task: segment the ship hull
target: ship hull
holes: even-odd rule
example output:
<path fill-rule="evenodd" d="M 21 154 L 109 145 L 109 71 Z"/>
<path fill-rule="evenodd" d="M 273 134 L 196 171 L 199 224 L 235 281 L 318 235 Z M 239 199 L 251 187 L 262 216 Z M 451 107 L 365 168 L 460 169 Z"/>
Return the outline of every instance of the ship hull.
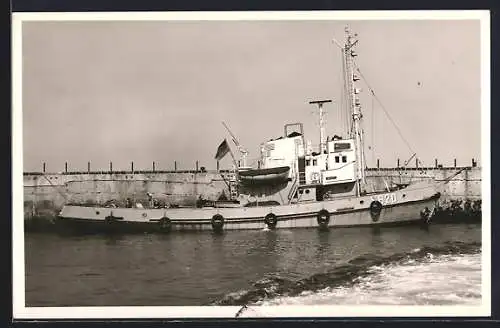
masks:
<path fill-rule="evenodd" d="M 80 232 L 116 231 L 129 232 L 164 232 L 187 231 L 212 231 L 264 229 L 321 228 L 348 227 L 374 225 L 391 225 L 422 221 L 421 213 L 426 209 L 433 211 L 440 194 L 433 187 L 422 187 L 413 189 L 405 189 L 393 192 L 327 201 L 286 205 L 240 208 L 149 209 L 125 208 L 112 208 L 73 206 L 64 206 L 56 222 L 59 227 L 73 229 Z M 379 202 L 382 206 L 379 211 L 374 215 L 372 206 L 373 202 Z M 223 220 L 223 224 L 214 225 L 214 218 Z M 168 218 L 168 227 L 162 222 L 162 218 Z M 275 220 L 275 224 L 269 224 L 269 217 Z M 329 220 L 324 220 L 325 212 Z"/>

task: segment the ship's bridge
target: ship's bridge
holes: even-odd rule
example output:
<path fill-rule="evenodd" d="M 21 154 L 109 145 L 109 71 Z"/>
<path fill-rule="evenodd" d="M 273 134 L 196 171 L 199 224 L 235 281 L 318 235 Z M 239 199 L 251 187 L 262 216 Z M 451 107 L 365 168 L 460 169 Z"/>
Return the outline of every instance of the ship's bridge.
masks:
<path fill-rule="evenodd" d="M 355 161 L 355 148 L 353 139 L 336 139 L 338 140 L 331 139 L 327 141 L 326 150 L 322 153 L 310 153 L 305 156 L 305 184 L 316 184 L 327 185 L 352 182 L 356 180 Z"/>

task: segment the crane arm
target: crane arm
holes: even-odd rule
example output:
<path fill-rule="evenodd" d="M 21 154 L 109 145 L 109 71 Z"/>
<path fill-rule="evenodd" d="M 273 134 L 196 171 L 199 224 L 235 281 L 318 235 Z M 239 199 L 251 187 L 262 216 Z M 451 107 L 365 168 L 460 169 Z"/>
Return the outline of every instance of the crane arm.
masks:
<path fill-rule="evenodd" d="M 240 152 L 245 153 L 247 153 L 247 151 L 242 147 L 237 139 L 226 124 L 224 123 L 226 122 L 222 122 L 223 125 L 231 136 L 234 143 L 238 148 Z"/>

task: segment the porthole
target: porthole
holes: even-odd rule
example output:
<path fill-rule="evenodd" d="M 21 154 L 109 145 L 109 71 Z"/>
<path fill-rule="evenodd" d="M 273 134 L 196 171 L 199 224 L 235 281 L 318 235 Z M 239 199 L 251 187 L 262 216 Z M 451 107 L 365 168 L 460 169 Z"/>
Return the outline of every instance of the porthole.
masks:
<path fill-rule="evenodd" d="M 364 200 L 362 200 L 361 199 L 360 204 L 364 204 Z"/>
<path fill-rule="evenodd" d="M 405 198 L 406 196 L 406 194 L 403 194 L 402 197 Z"/>
<path fill-rule="evenodd" d="M 305 191 L 306 194 L 309 194 L 310 192 L 309 188 L 308 190 L 307 188 Z"/>
<path fill-rule="evenodd" d="M 101 213 L 98 211 L 96 211 L 96 215 L 99 215 Z"/>
<path fill-rule="evenodd" d="M 299 194 L 303 194 L 303 190 L 299 190 Z"/>

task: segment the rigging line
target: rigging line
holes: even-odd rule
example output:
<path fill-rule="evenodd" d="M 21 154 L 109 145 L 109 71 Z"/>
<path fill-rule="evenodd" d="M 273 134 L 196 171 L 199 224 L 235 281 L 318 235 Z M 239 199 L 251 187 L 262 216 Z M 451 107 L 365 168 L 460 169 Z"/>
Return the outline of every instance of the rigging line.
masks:
<path fill-rule="evenodd" d="M 366 155 L 364 138 L 364 134 L 363 130 L 361 130 L 360 135 L 362 147 L 362 157 L 363 169 L 367 168 L 366 161 Z"/>
<path fill-rule="evenodd" d="M 375 165 L 375 151 L 374 147 L 375 143 L 374 138 L 374 118 L 375 114 L 374 107 L 374 99 L 372 95 L 371 100 L 371 106 L 372 112 L 371 123 L 371 149 L 372 161 L 372 165 Z"/>
<path fill-rule="evenodd" d="M 366 79 L 359 68 L 360 67 L 356 67 L 361 76 L 370 90 L 370 91 L 375 99 L 379 104 L 384 112 L 396 129 L 401 138 L 405 143 L 409 149 L 412 153 L 415 153 L 413 149 L 409 143 L 404 137 L 402 133 L 397 125 L 391 117 L 388 112 L 383 105 Z"/>

